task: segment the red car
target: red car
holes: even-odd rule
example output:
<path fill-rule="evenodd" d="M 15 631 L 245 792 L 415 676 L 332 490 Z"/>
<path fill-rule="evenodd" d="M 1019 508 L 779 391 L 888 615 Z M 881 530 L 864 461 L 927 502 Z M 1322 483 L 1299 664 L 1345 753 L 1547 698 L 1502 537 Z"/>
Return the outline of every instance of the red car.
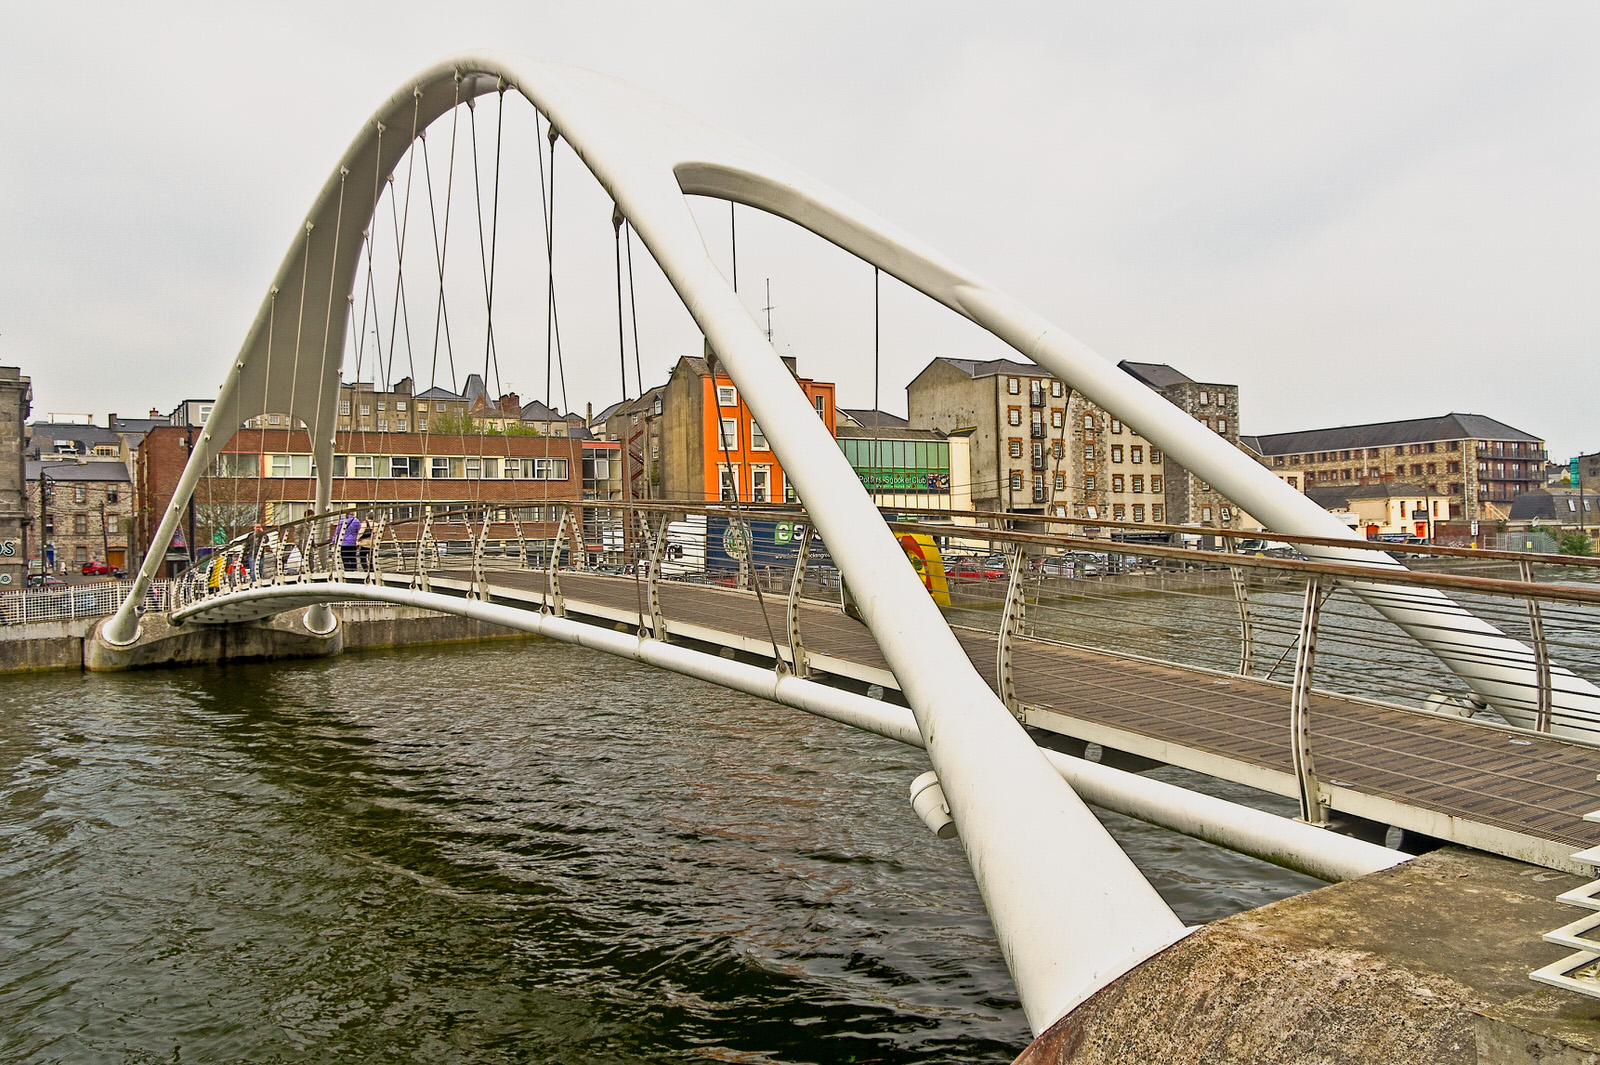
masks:
<path fill-rule="evenodd" d="M 112 568 L 107 561 L 100 560 L 85 562 L 81 568 L 82 575 L 112 575 Z"/>

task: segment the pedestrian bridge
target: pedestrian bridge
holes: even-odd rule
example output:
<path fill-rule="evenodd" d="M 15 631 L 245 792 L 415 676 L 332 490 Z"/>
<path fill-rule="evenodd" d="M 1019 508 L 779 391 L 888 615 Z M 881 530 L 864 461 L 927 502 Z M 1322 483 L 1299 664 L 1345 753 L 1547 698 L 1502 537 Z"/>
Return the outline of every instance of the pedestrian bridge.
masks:
<path fill-rule="evenodd" d="M 1100 988 L 1189 933 L 1083 804 L 1086 797 L 1338 879 L 1402 860 L 1373 841 L 1394 825 L 1408 838 L 1450 839 L 1559 866 L 1562 849 L 1593 841 L 1575 812 L 1595 805 L 1592 752 L 1600 705 L 1591 661 L 1556 661 L 1551 649 L 1592 646 L 1593 585 L 1535 580 L 1526 560 L 1506 578 L 1413 572 L 1361 541 L 1300 493 L 1060 329 L 915 239 L 794 168 L 645 92 L 593 72 L 489 53 L 452 56 L 401 85 L 358 130 L 294 235 L 233 360 L 128 597 L 96 633 L 106 647 L 131 648 L 143 637 L 139 607 L 197 487 L 242 423 L 274 415 L 310 433 L 315 476 L 314 518 L 251 540 L 187 576 L 169 616 L 178 625 L 227 624 L 301 608 L 311 631 L 332 631 L 338 601 L 393 601 L 495 621 L 695 675 L 924 747 L 932 770 L 911 784 L 916 809 L 942 835 L 958 833 L 1032 1026 L 1040 1032 Z M 382 532 L 369 560 L 328 548 L 340 380 L 373 380 L 365 355 L 379 241 L 393 222 L 394 310 L 408 345 L 430 329 L 411 322 L 403 255 L 413 196 L 402 218 L 394 177 L 427 157 L 427 129 L 441 119 L 464 136 L 472 136 L 472 176 L 446 182 L 445 194 L 475 198 L 455 211 L 418 191 L 435 226 L 424 273 L 436 274 L 432 364 L 455 366 L 466 299 L 476 298 L 484 379 L 499 378 L 495 291 L 500 195 L 540 189 L 547 304 L 546 381 L 564 380 L 557 294 L 555 146 L 564 143 L 612 202 L 622 395 L 628 396 L 623 240 L 637 234 L 759 426 L 805 511 L 759 517 L 789 523 L 789 563 L 759 553 L 755 508 L 734 497 L 731 573 L 663 556 L 675 510 L 607 500 L 622 533 L 601 539 L 595 560 L 567 514 L 532 537 L 506 503 L 449 505 L 420 493 L 407 512 L 367 515 Z M 1305 559 L 1206 558 L 1174 548 L 1110 546 L 1049 500 L 1051 518 L 886 522 L 737 292 L 737 274 L 712 259 L 689 198 L 763 212 L 828 241 L 975 325 L 1124 422 L 1303 553 Z M 1296 797 L 1302 821 L 1268 817 L 1117 770 L 1151 761 L 1186 765 Z M 533 107 L 538 177 L 501 182 L 501 124 L 517 100 Z M 476 219 L 478 258 L 465 291 L 446 285 L 449 218 Z M 496 100 L 492 176 L 480 173 L 478 101 Z M 938 539 L 942 574 L 909 561 L 902 536 Z M 394 323 L 372 356 L 385 380 L 396 370 Z M 813 539 L 826 547 L 828 564 L 807 564 Z M 1058 737 L 1046 751 L 1023 724 Z M 1104 764 L 1070 755 L 1094 743 Z"/>

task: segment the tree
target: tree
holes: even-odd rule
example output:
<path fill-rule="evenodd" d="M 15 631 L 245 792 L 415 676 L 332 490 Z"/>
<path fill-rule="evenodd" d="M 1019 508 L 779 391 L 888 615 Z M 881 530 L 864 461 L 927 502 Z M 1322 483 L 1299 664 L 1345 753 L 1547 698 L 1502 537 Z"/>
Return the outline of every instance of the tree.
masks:
<path fill-rule="evenodd" d="M 1587 556 L 1593 554 L 1593 543 L 1587 534 L 1582 532 L 1570 532 L 1563 535 L 1560 542 L 1560 553 L 1581 556 Z"/>

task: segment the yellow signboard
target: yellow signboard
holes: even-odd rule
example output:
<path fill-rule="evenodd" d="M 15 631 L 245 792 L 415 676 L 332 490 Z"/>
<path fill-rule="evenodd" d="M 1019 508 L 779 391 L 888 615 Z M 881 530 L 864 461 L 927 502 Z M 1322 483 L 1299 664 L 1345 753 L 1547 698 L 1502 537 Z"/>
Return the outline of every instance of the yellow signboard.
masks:
<path fill-rule="evenodd" d="M 931 536 L 919 533 L 902 533 L 897 537 L 908 558 L 935 602 L 942 607 L 951 606 L 945 570 L 938 546 Z"/>

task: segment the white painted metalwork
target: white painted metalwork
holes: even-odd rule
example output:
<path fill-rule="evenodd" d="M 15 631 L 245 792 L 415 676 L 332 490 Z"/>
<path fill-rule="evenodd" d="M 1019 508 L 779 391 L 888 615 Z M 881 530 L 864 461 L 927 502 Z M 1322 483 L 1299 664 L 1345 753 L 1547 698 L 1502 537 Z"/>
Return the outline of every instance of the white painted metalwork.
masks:
<path fill-rule="evenodd" d="M 1118 417 L 1277 531 L 1348 537 L 1349 531 L 1258 464 L 1070 337 L 937 254 L 821 184 L 658 98 L 597 73 L 492 54 L 458 55 L 421 73 L 382 105 L 345 153 L 290 247 L 195 446 L 133 590 L 102 633 L 113 643 L 136 639 L 138 603 L 198 479 L 242 420 L 270 411 L 301 419 L 311 432 L 317 476 L 316 513 L 327 514 L 341 350 L 356 262 L 377 189 L 411 144 L 392 132 L 412 122 L 419 131 L 460 102 L 505 89 L 532 100 L 576 151 L 653 254 L 761 426 L 854 593 L 857 604 L 902 687 L 937 773 L 1032 1026 L 1040 1031 L 1102 985 L 1185 934 L 1181 924 L 1045 760 L 969 663 L 843 456 L 704 246 L 685 195 L 720 197 L 788 219 L 850 251 L 987 329 Z M 1533 667 L 1531 652 L 1437 594 L 1418 590 L 1401 600 L 1390 590 L 1368 600 L 1448 663 L 1461 662 L 1463 651 L 1491 648 L 1511 664 L 1463 677 L 1493 704 L 1508 700 Z M 1600 718 L 1600 692 L 1564 671 L 1556 678 L 1554 704 L 1565 713 Z M 273 315 L 298 323 L 295 330 L 271 329 Z M 1367 560 L 1320 548 L 1317 553 L 1360 564 Z M 651 657 L 672 649 L 648 640 Z M 547 614 L 540 625 L 572 624 Z"/>
<path fill-rule="evenodd" d="M 1557 896 L 1557 901 L 1585 910 L 1584 916 L 1543 936 L 1543 941 L 1566 947 L 1575 953 L 1529 974 L 1533 980 L 1595 998 L 1600 998 L 1600 936 L 1595 933 L 1600 927 L 1600 878 Z M 1573 859 L 1590 867 L 1591 872 L 1600 871 L 1600 847 L 1574 853 Z M 1583 815 L 1585 821 L 1600 822 L 1600 809 Z"/>

